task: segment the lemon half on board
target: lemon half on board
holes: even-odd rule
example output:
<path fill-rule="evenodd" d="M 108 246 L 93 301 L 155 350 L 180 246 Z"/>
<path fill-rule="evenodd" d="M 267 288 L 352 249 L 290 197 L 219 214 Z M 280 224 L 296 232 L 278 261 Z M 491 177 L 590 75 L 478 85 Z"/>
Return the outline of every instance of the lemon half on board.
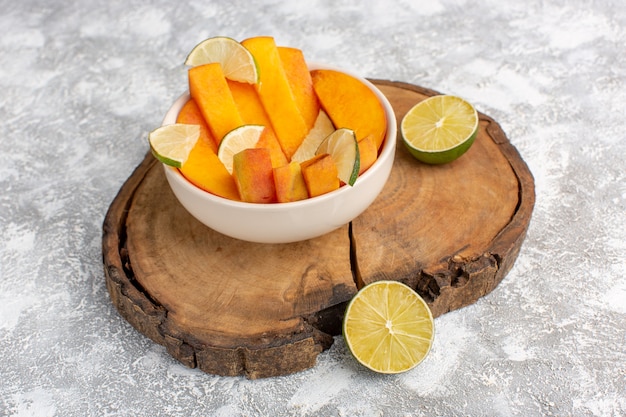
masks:
<path fill-rule="evenodd" d="M 416 159 L 429 164 L 443 164 L 453 161 L 465 153 L 472 145 L 478 132 L 479 118 L 476 110 L 470 103 L 459 97 L 451 95 L 437 95 L 426 99 L 418 103 L 409 110 L 403 118 L 400 126 L 403 141 L 409 151 Z"/>
<path fill-rule="evenodd" d="M 343 324 L 343 336 L 350 351 L 359 363 L 376 372 L 388 374 L 400 373 L 411 369 L 418 365 L 429 353 L 434 337 L 434 321 L 428 305 L 416 292 L 406 285 L 397 281 L 383 281 L 374 282 L 365 286 L 355 295 L 346 308 Z"/>

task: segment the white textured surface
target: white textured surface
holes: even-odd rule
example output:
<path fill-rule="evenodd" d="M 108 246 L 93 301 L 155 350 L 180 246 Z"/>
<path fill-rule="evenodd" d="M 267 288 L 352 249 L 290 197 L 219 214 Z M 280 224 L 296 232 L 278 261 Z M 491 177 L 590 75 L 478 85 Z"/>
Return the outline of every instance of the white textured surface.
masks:
<path fill-rule="evenodd" d="M 370 3 L 344 0 L 187 2 L 163 1 L 56 2 L 27 0 L 0 3 L 0 161 L 0 415 L 5 416 L 404 416 L 478 415 L 493 416 L 626 416 L 626 128 L 626 3 L 619 1 L 430 1 L 390 0 Z M 535 175 L 537 199 L 529 232 L 515 267 L 495 291 L 475 304 L 436 319 L 437 336 L 430 356 L 417 369 L 399 376 L 375 376 L 355 364 L 338 336 L 333 347 L 319 357 L 317 367 L 291 376 L 254 381 L 213 376 L 185 368 L 119 318 L 105 290 L 101 256 L 101 224 L 110 202 L 147 150 L 146 133 L 159 124 L 170 102 L 187 86 L 183 58 L 198 41 L 217 34 L 241 39 L 256 35 L 273 35 L 280 44 L 303 48 L 308 59 L 336 64 L 369 77 L 409 82 L 465 97 L 500 123 Z"/>

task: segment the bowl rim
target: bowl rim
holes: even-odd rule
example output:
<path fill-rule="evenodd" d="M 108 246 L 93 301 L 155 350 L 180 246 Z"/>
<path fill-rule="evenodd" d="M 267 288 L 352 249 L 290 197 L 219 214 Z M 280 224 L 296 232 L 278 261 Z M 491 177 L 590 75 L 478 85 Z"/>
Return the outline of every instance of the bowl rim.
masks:
<path fill-rule="evenodd" d="M 374 84 L 367 79 L 351 71 L 334 66 L 313 62 L 308 63 L 309 70 L 324 69 L 339 71 L 357 78 L 375 93 L 382 105 L 387 119 L 387 128 L 381 152 L 374 163 L 369 169 L 359 176 L 353 186 L 345 185 L 336 190 L 314 197 L 292 202 L 258 203 L 252 203 L 232 200 L 213 194 L 198 187 L 185 178 L 178 168 L 162 164 L 165 170 L 169 172 L 176 181 L 188 191 L 199 197 L 204 198 L 215 203 L 235 208 L 252 208 L 263 211 L 274 211 L 282 209 L 291 209 L 301 206 L 305 206 L 323 202 L 349 192 L 371 177 L 375 175 L 378 170 L 382 169 L 380 161 L 393 156 L 397 142 L 397 122 L 394 111 L 388 99 Z M 190 98 L 188 89 L 175 100 L 166 113 L 161 124 L 162 126 L 175 123 L 178 113 L 182 107 Z"/>

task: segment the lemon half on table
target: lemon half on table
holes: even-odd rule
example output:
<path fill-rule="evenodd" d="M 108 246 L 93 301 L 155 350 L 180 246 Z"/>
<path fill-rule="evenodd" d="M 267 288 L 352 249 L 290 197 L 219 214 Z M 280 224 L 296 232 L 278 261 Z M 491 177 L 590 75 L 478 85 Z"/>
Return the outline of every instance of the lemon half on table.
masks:
<path fill-rule="evenodd" d="M 388 374 L 400 373 L 411 369 L 418 365 L 429 353 L 434 337 L 434 323 L 431 311 L 425 301 L 412 289 L 406 285 L 397 281 L 382 280 L 366 285 L 355 295 L 346 308 L 343 324 L 343 335 L 347 346 L 352 354 L 359 363 L 376 372 Z"/>

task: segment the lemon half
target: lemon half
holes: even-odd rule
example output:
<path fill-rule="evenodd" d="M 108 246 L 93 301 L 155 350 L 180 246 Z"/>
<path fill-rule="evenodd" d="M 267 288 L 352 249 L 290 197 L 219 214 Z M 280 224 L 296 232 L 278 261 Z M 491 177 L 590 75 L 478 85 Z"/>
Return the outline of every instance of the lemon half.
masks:
<path fill-rule="evenodd" d="M 460 97 L 449 95 L 437 95 L 423 100 L 410 109 L 403 118 L 401 124 L 401 133 L 405 144 L 411 154 L 420 161 L 430 164 L 441 164 L 451 162 L 465 153 L 472 146 L 478 131 L 479 118 L 476 110 L 470 103 Z"/>

